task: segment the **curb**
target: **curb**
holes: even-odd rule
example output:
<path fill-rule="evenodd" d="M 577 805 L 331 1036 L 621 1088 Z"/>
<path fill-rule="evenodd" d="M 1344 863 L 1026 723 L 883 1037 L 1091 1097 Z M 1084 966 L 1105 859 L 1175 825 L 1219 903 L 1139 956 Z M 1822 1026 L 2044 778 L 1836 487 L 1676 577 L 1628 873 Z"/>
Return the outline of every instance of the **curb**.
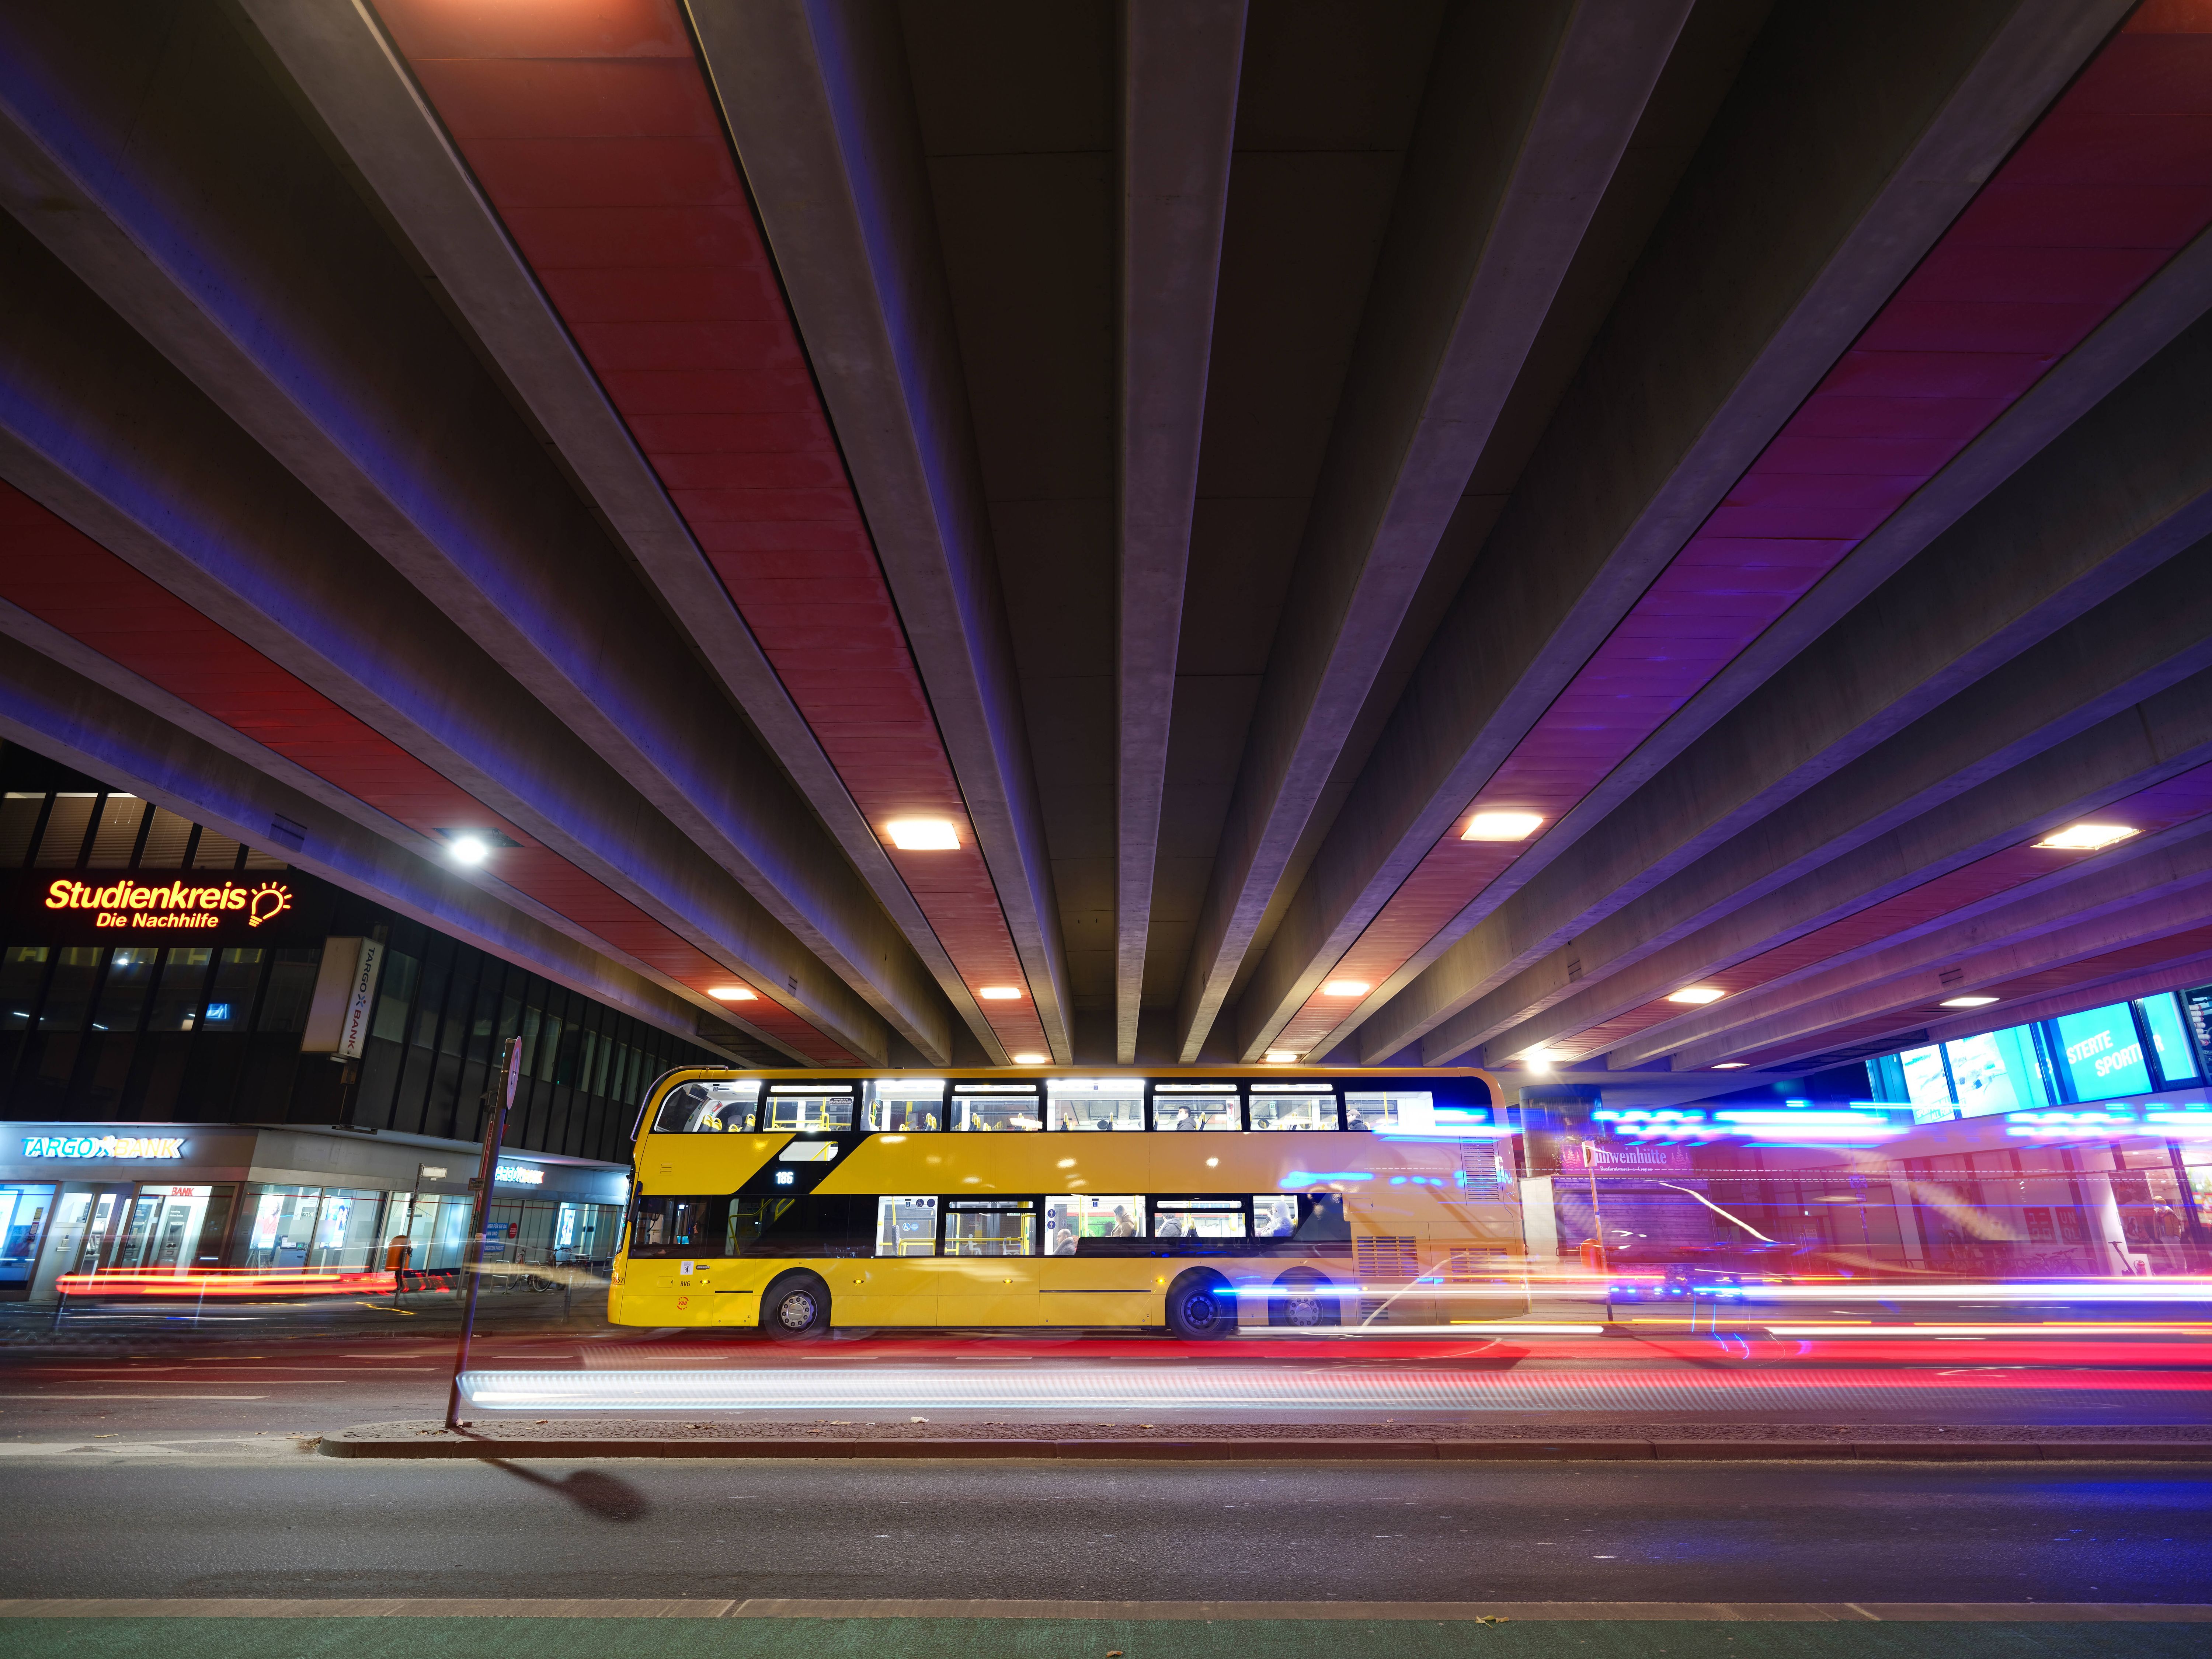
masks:
<path fill-rule="evenodd" d="M 1368 1440 L 1170 1441 L 973 1439 L 830 1440 L 812 1438 L 736 1440 L 612 1439 L 348 1439 L 344 1431 L 321 1438 L 317 1453 L 328 1457 L 392 1460 L 636 1459 L 640 1458 L 999 1460 L 1194 1462 L 1763 1462 L 1774 1461 L 1989 1462 L 2212 1462 L 2212 1442 L 1863 1442 L 1765 1441 L 1668 1442 L 1626 1439 L 1589 1442 Z"/>

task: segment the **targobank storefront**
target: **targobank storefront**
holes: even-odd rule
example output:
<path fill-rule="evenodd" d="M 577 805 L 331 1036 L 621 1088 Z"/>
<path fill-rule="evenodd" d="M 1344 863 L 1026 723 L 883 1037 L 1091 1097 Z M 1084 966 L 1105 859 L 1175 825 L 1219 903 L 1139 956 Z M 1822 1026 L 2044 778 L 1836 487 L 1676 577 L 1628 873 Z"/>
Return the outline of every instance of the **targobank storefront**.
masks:
<path fill-rule="evenodd" d="M 0 1300 L 53 1301 L 62 1276 L 120 1273 L 187 1275 L 216 1268 L 237 1272 L 362 1271 L 382 1266 L 385 1247 L 396 1234 L 410 1239 L 414 1269 L 436 1272 L 459 1267 L 465 1248 L 480 1149 L 474 1144 L 412 1135 L 249 1125 L 15 1123 L 0 1126 Z M 522 1262 L 591 1261 L 612 1256 L 628 1194 L 628 1172 L 617 1165 L 539 1152 L 519 1152 L 499 1161 L 489 1212 L 491 1259 Z"/>

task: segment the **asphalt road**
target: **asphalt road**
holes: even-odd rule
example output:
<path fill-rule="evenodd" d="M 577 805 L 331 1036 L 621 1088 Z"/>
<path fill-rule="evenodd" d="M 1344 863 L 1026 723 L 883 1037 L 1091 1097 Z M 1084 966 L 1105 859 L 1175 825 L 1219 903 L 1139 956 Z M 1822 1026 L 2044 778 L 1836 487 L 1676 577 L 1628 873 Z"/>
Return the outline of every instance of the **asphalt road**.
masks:
<path fill-rule="evenodd" d="M 2203 1601 L 2212 1553 L 2212 1474 L 2135 1467 L 1920 1466 L 1097 1466 L 646 1462 L 508 1465 L 349 1462 L 289 1452 L 257 1457 L 9 1458 L 0 1594 L 9 1596 L 347 1596 L 1080 1598 L 1117 1600 L 1564 1600 Z"/>
<path fill-rule="evenodd" d="M 475 1364 L 483 1370 L 563 1372 L 705 1368 L 933 1366 L 973 1380 L 1002 1366 L 1041 1386 L 1042 1407 L 1026 1411 L 1003 1404 L 931 1411 L 933 1422 L 1206 1420 L 1243 1414 L 1179 1406 L 1173 1410 L 1054 1407 L 1052 1377 L 1154 1367 L 1186 1378 L 1190 1363 L 1311 1369 L 1346 1381 L 1342 1403 L 1325 1413 L 1270 1412 L 1278 1420 L 1550 1425 L 1595 1422 L 1701 1424 L 2167 1425 L 2212 1423 L 2212 1390 L 2202 1386 L 2209 1351 L 2201 1340 L 2002 1340 L 1806 1344 L 1555 1338 L 1524 1341 L 1279 1341 L 1255 1336 L 1196 1348 L 1158 1338 L 1045 1335 L 899 1337 L 797 1346 L 612 1331 L 590 1328 L 495 1331 L 478 1340 Z M 90 1331 L 0 1348 L 0 1448 L 110 1437 L 137 1441 L 190 1436 L 314 1434 L 356 1425 L 442 1416 L 454 1346 L 447 1334 L 406 1326 L 299 1331 L 275 1323 L 219 1337 Z M 1393 1369 L 1462 1368 L 1496 1382 L 1495 1404 L 1477 1411 L 1386 1413 L 1356 1409 L 1361 1378 L 1383 1384 Z M 907 1420 L 902 1407 L 772 1413 L 783 1420 Z M 1674 1409 L 1635 1384 L 1645 1378 L 1674 1378 L 1709 1409 Z M 1567 1395 L 1547 1384 L 1574 1376 L 1593 1383 L 1576 1410 L 1547 1408 Z M 685 1418 L 758 1415 L 685 1408 Z M 1839 1390 L 1832 1384 L 1848 1371 L 1868 1385 Z"/>

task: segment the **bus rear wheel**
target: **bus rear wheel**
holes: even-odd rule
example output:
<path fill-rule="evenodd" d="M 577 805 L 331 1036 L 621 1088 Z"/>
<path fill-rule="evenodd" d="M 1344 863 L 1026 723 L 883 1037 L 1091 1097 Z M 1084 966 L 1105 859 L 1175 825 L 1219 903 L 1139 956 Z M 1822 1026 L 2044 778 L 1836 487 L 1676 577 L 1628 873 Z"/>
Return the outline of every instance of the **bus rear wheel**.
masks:
<path fill-rule="evenodd" d="M 1309 1270 L 1295 1270 L 1278 1280 L 1269 1304 L 1270 1325 L 1308 1328 L 1337 1325 L 1341 1322 L 1339 1307 L 1327 1280 Z"/>
<path fill-rule="evenodd" d="M 812 1273 L 798 1273 L 775 1279 L 762 1297 L 761 1327 L 765 1334 L 778 1340 L 807 1339 L 826 1333 L 830 1326 L 830 1302 L 827 1286 Z"/>
<path fill-rule="evenodd" d="M 1169 1291 L 1166 1303 L 1166 1324 L 1172 1335 L 1187 1340 L 1212 1340 L 1228 1336 L 1237 1327 L 1234 1302 L 1226 1293 L 1226 1286 L 1217 1276 L 1203 1273 L 1190 1273 L 1177 1280 Z"/>

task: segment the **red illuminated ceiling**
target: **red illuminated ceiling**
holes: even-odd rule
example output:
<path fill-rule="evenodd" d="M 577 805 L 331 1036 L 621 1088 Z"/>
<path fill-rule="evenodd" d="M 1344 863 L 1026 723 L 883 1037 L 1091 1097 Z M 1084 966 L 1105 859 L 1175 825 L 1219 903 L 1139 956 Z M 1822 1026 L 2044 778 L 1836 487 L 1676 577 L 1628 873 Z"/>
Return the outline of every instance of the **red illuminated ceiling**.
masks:
<path fill-rule="evenodd" d="M 1533 843 L 1468 843 L 1457 838 L 1474 811 L 1534 811 L 1553 825 L 1709 681 L 2212 221 L 2212 8 L 2154 3 L 2139 10 L 2037 125 L 1466 809 L 1332 970 L 1332 976 L 1383 987 L 1448 926 L 1457 935 L 1488 908 L 1484 893 Z M 1293 1052 L 1327 1048 L 1358 1000 L 1315 993 L 1273 1041 Z"/>
<path fill-rule="evenodd" d="M 962 837 L 957 851 L 886 852 L 969 990 L 1011 986 L 1024 994 L 979 1005 L 1008 1054 L 1048 1052 L 1046 1036 L 927 696 L 688 32 L 670 0 L 517 6 L 504 0 L 382 0 L 380 17 L 848 792 L 880 837 L 884 823 L 908 817 L 951 820 Z"/>
<path fill-rule="evenodd" d="M 519 844 L 495 854 L 498 879 L 605 940 L 612 950 L 696 992 L 734 982 L 733 975 L 688 942 L 221 626 L 10 486 L 0 483 L 0 598 L 420 834 L 459 825 L 498 830 Z M 743 1006 L 744 1021 L 819 1064 L 850 1064 L 855 1058 L 775 1000 L 764 996 Z"/>

